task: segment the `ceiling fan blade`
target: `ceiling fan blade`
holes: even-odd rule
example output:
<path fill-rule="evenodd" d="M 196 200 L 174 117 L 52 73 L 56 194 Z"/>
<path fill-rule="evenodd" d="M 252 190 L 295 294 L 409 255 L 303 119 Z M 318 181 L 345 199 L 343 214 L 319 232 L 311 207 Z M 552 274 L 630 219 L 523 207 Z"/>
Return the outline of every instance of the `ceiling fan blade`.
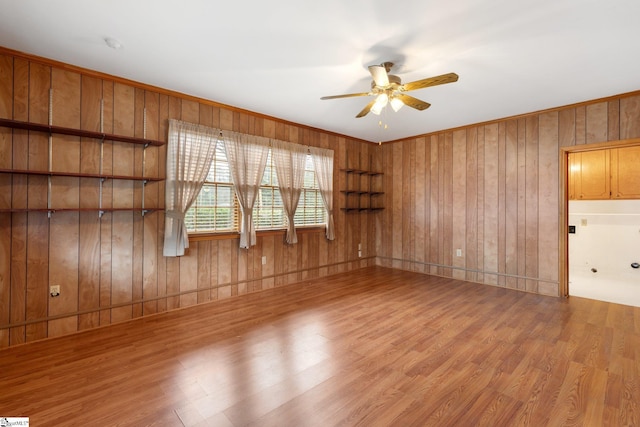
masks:
<path fill-rule="evenodd" d="M 365 93 L 357 93 L 338 95 L 330 96 L 326 96 L 319 98 L 322 100 L 334 99 L 341 98 L 356 97 L 363 96 L 367 96 L 371 94 L 367 92 Z"/>
<path fill-rule="evenodd" d="M 410 107 L 421 111 L 429 108 L 431 104 L 405 94 L 398 94 L 393 97 L 399 99 L 405 104 Z"/>
<path fill-rule="evenodd" d="M 371 74 L 376 85 L 377 86 L 384 87 L 389 85 L 389 80 L 387 72 L 385 67 L 381 65 L 373 65 L 368 67 Z"/>
<path fill-rule="evenodd" d="M 374 104 L 375 104 L 376 100 L 374 98 L 374 100 L 368 103 L 362 111 L 360 111 L 356 117 L 356 118 L 360 118 L 366 116 L 370 111 Z"/>
<path fill-rule="evenodd" d="M 428 78 L 412 82 L 406 83 L 403 85 L 405 91 L 409 91 L 448 83 L 456 82 L 458 79 L 458 75 L 454 73 L 450 73 L 442 75 Z"/>

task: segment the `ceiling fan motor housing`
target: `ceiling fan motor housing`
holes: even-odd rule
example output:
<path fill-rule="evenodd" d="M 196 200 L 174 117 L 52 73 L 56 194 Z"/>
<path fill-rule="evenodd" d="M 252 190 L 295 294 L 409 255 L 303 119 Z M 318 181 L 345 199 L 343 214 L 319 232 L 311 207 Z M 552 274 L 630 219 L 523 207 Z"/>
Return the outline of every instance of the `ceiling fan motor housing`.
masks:
<path fill-rule="evenodd" d="M 377 86 L 375 80 L 372 80 L 371 84 L 371 88 L 373 89 L 377 88 L 382 89 L 395 89 L 393 90 L 400 89 L 398 88 L 402 85 L 400 77 L 399 77 L 395 75 L 388 75 L 389 85 L 385 86 L 386 87 Z"/>

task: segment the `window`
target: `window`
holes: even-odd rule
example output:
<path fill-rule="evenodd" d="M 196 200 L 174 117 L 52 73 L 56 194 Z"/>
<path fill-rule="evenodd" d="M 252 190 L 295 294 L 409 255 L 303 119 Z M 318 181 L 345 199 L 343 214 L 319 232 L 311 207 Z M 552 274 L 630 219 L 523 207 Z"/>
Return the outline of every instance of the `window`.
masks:
<path fill-rule="evenodd" d="M 186 213 L 185 218 L 187 230 L 191 233 L 239 232 L 240 208 L 235 195 L 233 184 L 223 144 L 219 141 L 216 148 L 216 153 L 206 180 L 196 201 Z M 269 153 L 257 200 L 255 204 L 253 213 L 254 223 L 257 230 L 281 229 L 286 227 L 286 218 L 278 185 L 274 161 Z M 308 226 L 323 225 L 326 221 L 326 214 L 319 188 L 311 156 L 307 154 L 305 165 L 305 172 L 304 183 L 294 221 L 297 226 Z"/>
<path fill-rule="evenodd" d="M 256 230 L 267 229 L 284 228 L 286 224 L 284 209 L 282 200 L 280 196 L 274 162 L 270 151 L 268 156 L 266 165 L 259 192 L 254 207 L 254 217 Z"/>
<path fill-rule="evenodd" d="M 314 164 L 311 155 L 307 154 L 305 165 L 304 183 L 294 220 L 295 224 L 304 225 L 311 225 L 324 224 L 326 221 L 326 211 L 319 188 L 314 168 Z"/>
<path fill-rule="evenodd" d="M 206 179 L 196 201 L 187 212 L 185 216 L 185 224 L 189 232 L 225 232 L 238 230 L 239 226 L 238 213 L 239 208 L 234 191 L 228 164 L 222 143 L 218 142 L 216 148 L 215 156 Z"/>

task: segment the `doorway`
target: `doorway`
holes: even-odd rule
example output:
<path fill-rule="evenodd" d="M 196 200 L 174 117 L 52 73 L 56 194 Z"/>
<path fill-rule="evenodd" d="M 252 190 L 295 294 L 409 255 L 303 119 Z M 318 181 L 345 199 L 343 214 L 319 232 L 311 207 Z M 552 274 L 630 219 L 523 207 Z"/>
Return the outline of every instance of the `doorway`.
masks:
<path fill-rule="evenodd" d="M 640 147 L 640 139 L 625 140 L 575 146 L 561 148 L 560 157 L 560 192 L 561 196 L 559 241 L 561 258 L 559 263 L 560 295 L 566 297 L 573 295 L 631 305 L 640 305 L 640 301 L 630 301 L 627 295 L 638 295 L 637 285 L 633 286 L 633 282 L 639 283 L 640 269 L 633 270 L 631 266 L 633 255 L 640 259 L 640 254 L 626 253 L 624 248 L 633 248 L 634 253 L 640 235 L 640 224 L 636 224 L 640 215 L 640 200 L 620 200 L 610 196 L 611 192 L 608 187 L 604 189 L 601 185 L 579 191 L 575 187 L 569 187 L 571 170 L 570 156 L 577 159 L 582 157 L 599 158 L 604 151 L 614 153 L 628 151 L 615 149 L 630 147 Z M 600 164 L 591 165 L 593 169 L 609 164 L 599 159 Z M 610 174 L 608 169 L 598 171 L 608 178 Z M 581 200 L 580 194 L 590 193 L 583 197 L 590 200 Z M 579 181 L 579 176 L 574 182 Z"/>

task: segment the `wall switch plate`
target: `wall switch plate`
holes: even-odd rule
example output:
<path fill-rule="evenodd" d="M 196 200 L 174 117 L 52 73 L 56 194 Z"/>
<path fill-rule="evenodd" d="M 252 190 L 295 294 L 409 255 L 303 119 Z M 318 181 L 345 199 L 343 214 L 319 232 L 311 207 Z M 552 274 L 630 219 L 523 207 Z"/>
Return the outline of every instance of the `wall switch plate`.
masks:
<path fill-rule="evenodd" d="M 262 256 L 262 265 L 266 265 L 267 261 L 267 257 L 266 256 Z"/>
<path fill-rule="evenodd" d="M 457 257 L 461 257 L 462 255 L 462 250 L 460 249 L 456 249 L 456 255 Z"/>
<path fill-rule="evenodd" d="M 568 233 L 573 234 L 577 233 L 576 232 L 576 226 L 574 225 L 569 225 L 568 228 Z"/>
<path fill-rule="evenodd" d="M 50 286 L 50 293 L 51 297 L 56 297 L 60 295 L 60 286 L 58 285 L 54 285 Z"/>

